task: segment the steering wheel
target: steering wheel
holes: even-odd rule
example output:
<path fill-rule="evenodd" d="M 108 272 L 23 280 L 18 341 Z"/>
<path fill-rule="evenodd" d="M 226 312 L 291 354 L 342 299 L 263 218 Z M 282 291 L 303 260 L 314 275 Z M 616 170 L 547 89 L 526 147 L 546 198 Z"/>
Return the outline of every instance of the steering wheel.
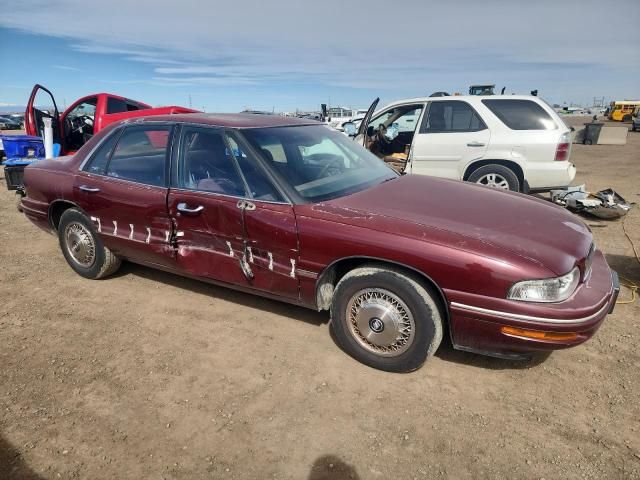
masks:
<path fill-rule="evenodd" d="M 386 135 L 387 128 L 382 124 L 381 124 L 378 129 L 376 133 L 376 134 L 378 141 L 382 142 L 388 145 L 392 143 L 393 141 L 394 140 L 388 138 Z"/>
<path fill-rule="evenodd" d="M 74 117 L 70 119 L 71 127 L 72 132 L 81 132 L 85 126 L 93 126 L 93 117 L 86 115 L 79 115 L 81 116 Z"/>
<path fill-rule="evenodd" d="M 327 163 L 320 171 L 317 178 L 323 178 L 329 176 L 335 175 L 337 173 L 341 173 L 344 169 L 342 164 L 341 166 L 342 159 L 334 158 Z M 335 168 L 337 172 L 329 175 L 328 174 L 331 168 Z"/>

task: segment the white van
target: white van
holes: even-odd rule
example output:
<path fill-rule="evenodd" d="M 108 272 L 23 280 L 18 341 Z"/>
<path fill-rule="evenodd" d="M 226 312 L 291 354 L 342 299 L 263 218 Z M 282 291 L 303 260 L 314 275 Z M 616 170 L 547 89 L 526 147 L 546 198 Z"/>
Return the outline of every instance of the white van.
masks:
<path fill-rule="evenodd" d="M 394 102 L 374 113 L 378 100 L 373 103 L 358 130 L 353 124 L 345 126 L 345 131 L 378 156 L 406 173 L 430 175 L 479 183 L 489 186 L 523 192 L 540 192 L 569 186 L 576 174 L 576 168 L 569 160 L 571 149 L 571 131 L 553 109 L 538 97 L 518 95 L 499 96 L 456 96 L 413 98 Z"/>

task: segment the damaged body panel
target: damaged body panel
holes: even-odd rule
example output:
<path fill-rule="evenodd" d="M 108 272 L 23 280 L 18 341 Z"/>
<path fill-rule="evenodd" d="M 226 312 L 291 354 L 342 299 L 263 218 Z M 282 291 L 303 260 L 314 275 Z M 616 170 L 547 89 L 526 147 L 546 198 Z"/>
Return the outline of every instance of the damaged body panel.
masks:
<path fill-rule="evenodd" d="M 88 141 L 75 156 L 42 161 L 25 169 L 26 196 L 20 202 L 25 215 L 39 227 L 57 233 L 70 266 L 86 278 L 99 278 L 123 259 L 311 308 L 331 311 L 331 327 L 345 350 L 366 364 L 398 372 L 414 369 L 436 349 L 446 323 L 455 348 L 507 357 L 578 345 L 592 336 L 615 304 L 618 283 L 584 223 L 557 205 L 510 192 L 425 176 L 400 176 L 369 152 L 345 136 L 315 122 L 273 116 L 196 114 L 148 117 L 109 126 Z M 96 253 L 101 245 L 109 255 L 109 264 Z"/>

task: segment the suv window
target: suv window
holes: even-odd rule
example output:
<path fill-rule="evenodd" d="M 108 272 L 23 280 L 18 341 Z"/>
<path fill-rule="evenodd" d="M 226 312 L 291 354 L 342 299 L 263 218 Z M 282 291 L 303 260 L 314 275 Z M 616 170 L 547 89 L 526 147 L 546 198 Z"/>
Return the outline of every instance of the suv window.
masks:
<path fill-rule="evenodd" d="M 178 171 L 178 186 L 182 188 L 241 197 L 246 196 L 244 185 L 234 158 L 227 146 L 222 132 L 217 130 L 193 127 L 183 129 L 180 160 Z"/>
<path fill-rule="evenodd" d="M 486 99 L 481 102 L 504 123 L 508 127 L 513 130 L 552 130 L 557 128 L 556 124 L 549 114 L 539 105 L 536 102 L 528 100 L 504 99 Z"/>
<path fill-rule="evenodd" d="M 107 165 L 115 147 L 120 133 L 119 129 L 112 133 L 99 147 L 94 153 L 83 169 L 86 172 L 104 175 Z"/>
<path fill-rule="evenodd" d="M 171 126 L 135 126 L 126 128 L 119 140 L 108 164 L 106 172 L 108 176 L 156 186 L 166 186 L 167 145 L 171 131 Z"/>
<path fill-rule="evenodd" d="M 421 126 L 420 133 L 438 133 L 461 132 L 473 132 L 483 130 L 487 128 L 483 121 L 474 109 L 466 102 L 453 100 L 455 101 L 434 101 L 430 103 L 429 107 Z"/>

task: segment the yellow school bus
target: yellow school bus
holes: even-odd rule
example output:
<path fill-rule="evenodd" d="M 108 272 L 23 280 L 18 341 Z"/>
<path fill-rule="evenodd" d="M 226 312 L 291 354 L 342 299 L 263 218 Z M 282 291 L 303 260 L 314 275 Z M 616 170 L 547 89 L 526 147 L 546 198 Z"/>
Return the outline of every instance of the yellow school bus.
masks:
<path fill-rule="evenodd" d="M 640 101 L 629 101 L 626 100 L 622 101 L 613 101 L 610 103 L 608 115 L 609 120 L 626 122 L 631 121 L 632 116 L 635 109 L 640 106 Z"/>

